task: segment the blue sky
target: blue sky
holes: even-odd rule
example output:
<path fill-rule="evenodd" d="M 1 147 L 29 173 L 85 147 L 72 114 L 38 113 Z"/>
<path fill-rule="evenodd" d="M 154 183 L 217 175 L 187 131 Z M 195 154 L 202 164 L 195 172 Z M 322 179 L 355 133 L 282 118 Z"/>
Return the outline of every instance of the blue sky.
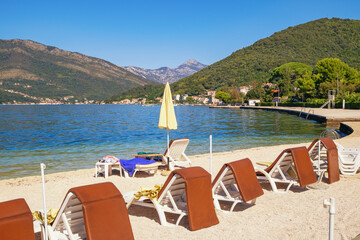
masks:
<path fill-rule="evenodd" d="M 360 19 L 360 0 L 346 0 L 338 1 L 328 0 L 278 1 L 274 0 L 232 1 L 226 0 L 218 1 L 206 0 L 208 1 L 169 0 L 165 1 L 155 0 L 140 1 L 134 0 L 130 1 L 83 1 L 79 0 L 43 1 L 3 0 L 1 4 L 0 25 L 0 39 L 29 39 L 44 44 L 58 47 L 65 50 L 79 52 L 83 54 L 104 59 L 121 66 L 132 65 L 147 68 L 157 68 L 165 66 L 175 67 L 189 59 L 195 59 L 205 64 L 211 64 L 224 58 L 237 50 L 250 45 L 259 39 L 267 37 L 278 31 L 303 23 L 325 17 L 333 17 L 355 19 Z"/>

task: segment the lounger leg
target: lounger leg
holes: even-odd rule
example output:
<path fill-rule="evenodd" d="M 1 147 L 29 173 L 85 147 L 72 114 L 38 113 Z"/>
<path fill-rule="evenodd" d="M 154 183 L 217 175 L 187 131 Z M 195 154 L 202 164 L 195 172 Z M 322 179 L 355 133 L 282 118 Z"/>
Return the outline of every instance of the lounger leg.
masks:
<path fill-rule="evenodd" d="M 71 240 L 76 240 L 73 235 L 68 221 L 64 212 L 61 216 L 67 232 L 70 239 Z"/>
<path fill-rule="evenodd" d="M 176 226 L 180 223 L 181 219 L 187 214 L 181 213 L 178 219 L 177 218 Z"/>
<path fill-rule="evenodd" d="M 214 205 L 216 209 L 221 210 L 222 210 L 220 206 L 220 204 L 218 200 L 219 199 L 214 198 Z"/>
<path fill-rule="evenodd" d="M 290 188 L 294 183 L 295 182 L 291 182 L 286 189 L 284 193 L 287 193 Z M 280 192 L 279 191 L 279 193 L 280 193 Z"/>
<path fill-rule="evenodd" d="M 321 171 L 317 174 L 319 174 L 318 179 L 318 181 L 316 182 L 320 183 L 321 182 L 323 177 L 325 173 L 325 171 Z"/>
<path fill-rule="evenodd" d="M 159 216 L 160 221 L 161 225 L 166 226 L 168 226 L 169 225 L 166 220 L 166 217 L 164 212 L 161 208 L 160 204 L 156 201 L 152 201 Z"/>
<path fill-rule="evenodd" d="M 240 203 L 238 202 L 234 202 L 231 207 L 230 210 L 231 213 L 235 207 L 237 203 Z"/>
<path fill-rule="evenodd" d="M 129 178 L 129 174 L 125 169 L 124 171 L 124 176 L 125 178 Z"/>
<path fill-rule="evenodd" d="M 126 204 L 126 208 L 129 209 L 129 207 L 134 203 L 132 202 L 136 201 L 134 197 Z"/>
<path fill-rule="evenodd" d="M 42 227 L 42 232 L 41 236 L 42 240 L 56 240 L 55 235 L 54 237 L 54 232 L 51 226 L 47 226 L 48 234 L 48 238 L 50 239 L 44 239 L 43 232 L 44 229 Z"/>
<path fill-rule="evenodd" d="M 105 171 L 105 178 L 108 178 L 109 172 L 109 168 L 107 164 L 104 165 Z"/>

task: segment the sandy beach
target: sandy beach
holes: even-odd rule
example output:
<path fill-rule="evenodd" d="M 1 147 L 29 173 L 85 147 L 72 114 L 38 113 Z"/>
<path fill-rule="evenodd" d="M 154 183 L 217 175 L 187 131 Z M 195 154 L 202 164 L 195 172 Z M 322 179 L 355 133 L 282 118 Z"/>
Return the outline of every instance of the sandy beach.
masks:
<path fill-rule="evenodd" d="M 218 225 L 197 231 L 190 231 L 188 227 L 188 218 L 184 218 L 178 227 L 164 227 L 160 225 L 156 210 L 133 206 L 128 210 L 135 239 L 149 239 L 153 238 L 160 239 L 328 239 L 328 231 L 329 209 L 323 207 L 323 200 L 332 197 L 336 198 L 335 231 L 335 239 L 351 239 L 360 233 L 360 195 L 360 174 L 353 176 L 341 176 L 340 181 L 330 185 L 325 183 L 319 184 L 324 188 L 318 189 L 305 189 L 298 187 L 294 187 L 286 194 L 279 194 L 272 192 L 268 184 L 262 184 L 265 194 L 257 199 L 256 205 L 238 205 L 232 214 L 217 211 L 217 215 L 220 221 Z M 94 178 L 94 168 L 76 171 L 51 174 L 46 175 L 47 208 L 59 208 L 68 190 L 72 187 L 109 181 L 114 183 L 122 193 L 137 190 L 142 186 L 152 187 L 156 184 L 163 184 L 167 178 L 158 174 L 151 176 L 145 173 L 137 173 L 136 178 L 129 178 L 119 177 L 119 172 L 114 170 L 113 175 L 106 179 L 102 177 Z M 42 191 L 40 173 L 39 168 L 39 176 L 28 177 L 4 180 L 0 181 L 0 202 L 17 198 L 25 198 L 32 211 L 42 209 Z M 285 148 L 301 146 L 309 146 L 310 143 L 298 143 L 300 144 L 281 145 L 266 147 L 257 147 L 229 152 L 213 153 L 213 178 L 224 163 L 249 157 L 254 163 L 260 161 L 273 161 L 280 153 Z M 360 123 L 347 123 L 355 130 L 353 134 L 337 141 L 345 147 L 359 147 L 360 137 Z M 209 171 L 209 154 L 190 156 L 193 166 L 200 166 Z"/>

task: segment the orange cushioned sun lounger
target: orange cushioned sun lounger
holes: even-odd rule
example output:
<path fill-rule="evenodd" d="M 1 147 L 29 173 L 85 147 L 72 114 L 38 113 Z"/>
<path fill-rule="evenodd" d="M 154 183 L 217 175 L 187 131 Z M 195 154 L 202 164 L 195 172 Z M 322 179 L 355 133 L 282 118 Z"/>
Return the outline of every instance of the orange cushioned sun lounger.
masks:
<path fill-rule="evenodd" d="M 229 211 L 232 212 L 235 206 L 239 203 L 251 201 L 252 204 L 255 204 L 256 198 L 264 194 L 262 189 L 257 178 L 253 165 L 249 158 L 240 160 L 224 164 L 215 178 L 212 184 L 212 188 L 215 206 L 217 210 L 222 210 L 219 201 L 227 201 L 233 203 Z"/>
<path fill-rule="evenodd" d="M 255 169 L 257 172 L 257 178 L 261 181 L 269 181 L 274 192 L 282 193 L 277 189 L 276 183 L 288 184 L 288 185 L 285 191 L 286 193 L 292 185 L 298 182 L 301 187 L 304 187 L 317 181 L 316 177 L 309 155 L 308 151 L 306 147 L 299 147 L 293 148 L 285 149 L 270 166 L 265 169 L 262 169 L 258 167 Z"/>
<path fill-rule="evenodd" d="M 0 240 L 35 240 L 33 225 L 33 217 L 31 212 L 25 200 L 21 198 L 22 199 L 17 199 L 0 203 Z"/>
<path fill-rule="evenodd" d="M 315 170 L 321 171 L 322 164 L 323 165 L 327 166 L 328 176 L 328 180 L 329 184 L 333 183 L 340 180 L 338 150 L 336 145 L 331 138 L 320 138 L 314 140 L 308 148 L 309 153 Z"/>
<path fill-rule="evenodd" d="M 170 224 L 166 221 L 165 212 L 167 212 L 180 215 L 179 216 L 176 223 L 177 226 L 182 218 L 187 215 L 189 219 L 190 230 L 197 230 L 211 226 L 219 223 L 215 210 L 211 190 L 211 175 L 201 167 L 189 167 L 172 171 L 159 193 L 157 197 L 150 199 L 142 196 L 139 200 L 135 200 L 134 194 L 135 192 L 130 192 L 126 194 L 128 198 L 127 205 L 128 209 L 132 204 L 147 207 L 152 207 L 156 209 L 160 219 L 161 225 L 168 225 Z"/>
<path fill-rule="evenodd" d="M 113 183 L 108 182 L 106 183 L 102 183 L 78 187 L 73 188 L 69 190 L 52 225 L 48 227 L 50 239 L 56 239 L 55 235 L 57 231 L 62 233 L 71 239 L 106 240 L 134 239 L 126 206 L 122 195 Z"/>

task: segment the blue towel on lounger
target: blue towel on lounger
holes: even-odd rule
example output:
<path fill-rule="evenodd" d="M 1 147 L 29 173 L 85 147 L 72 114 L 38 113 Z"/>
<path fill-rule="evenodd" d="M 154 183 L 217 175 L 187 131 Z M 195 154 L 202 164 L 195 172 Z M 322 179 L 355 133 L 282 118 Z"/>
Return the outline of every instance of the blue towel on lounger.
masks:
<path fill-rule="evenodd" d="M 120 163 L 123 168 L 128 172 L 131 177 L 134 172 L 137 164 L 142 165 L 146 165 L 151 164 L 157 162 L 153 160 L 149 160 L 142 158 L 133 158 L 135 159 L 126 160 L 120 159 Z"/>

